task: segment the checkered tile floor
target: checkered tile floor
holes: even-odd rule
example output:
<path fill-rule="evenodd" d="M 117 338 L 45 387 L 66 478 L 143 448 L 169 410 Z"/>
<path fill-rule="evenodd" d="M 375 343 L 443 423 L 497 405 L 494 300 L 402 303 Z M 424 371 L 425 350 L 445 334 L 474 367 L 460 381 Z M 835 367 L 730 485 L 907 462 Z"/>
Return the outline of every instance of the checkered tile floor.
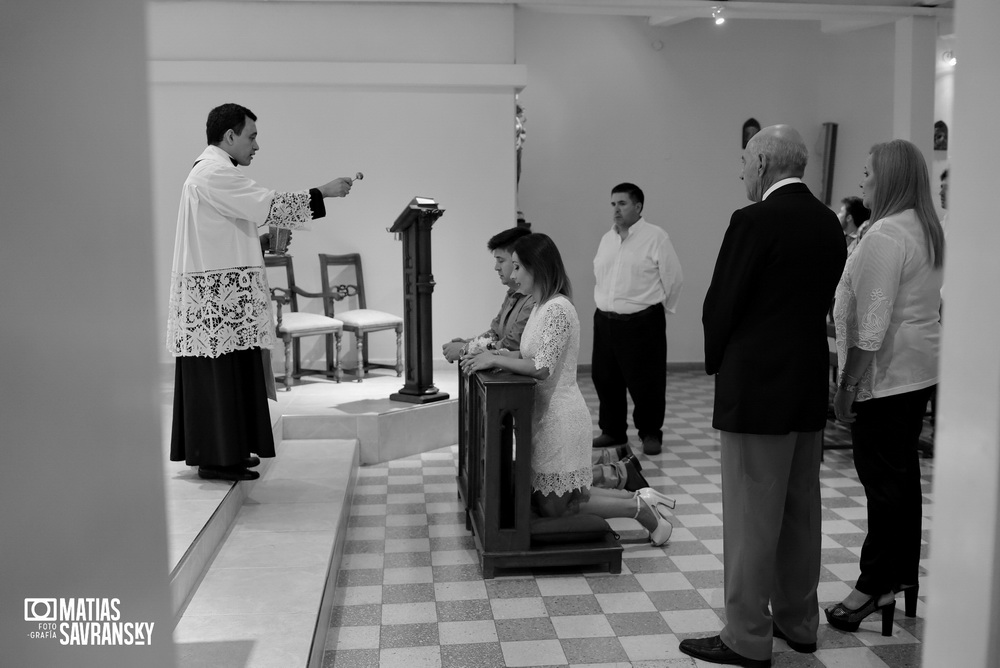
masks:
<path fill-rule="evenodd" d="M 662 549 L 647 544 L 626 544 L 622 574 L 522 571 L 483 581 L 472 536 L 466 531 L 455 483 L 457 446 L 361 469 L 352 507 L 323 665 L 356 668 L 371 666 L 417 668 L 428 666 L 483 668 L 507 666 L 708 666 L 678 652 L 680 639 L 717 633 L 724 624 L 719 434 L 711 428 L 712 380 L 700 372 L 671 372 L 669 378 L 663 454 L 651 458 L 640 454 L 644 474 L 652 485 L 677 500 L 673 537 Z M 823 504 L 823 567 L 818 595 L 823 606 L 840 600 L 849 592 L 858 573 L 857 561 L 866 528 L 865 498 L 848 449 L 827 450 L 821 471 Z M 838 668 L 919 666 L 925 602 L 922 597 L 916 619 L 903 618 L 900 600 L 892 638 L 882 638 L 876 614 L 855 633 L 842 633 L 821 621 L 817 653 L 799 655 L 778 639 L 774 643 L 774 666 L 822 666 Z M 932 460 L 924 459 L 924 559 L 930 526 Z M 589 375 L 580 384 L 595 416 L 597 401 Z M 827 442 L 844 442 L 844 431 L 830 426 Z"/>

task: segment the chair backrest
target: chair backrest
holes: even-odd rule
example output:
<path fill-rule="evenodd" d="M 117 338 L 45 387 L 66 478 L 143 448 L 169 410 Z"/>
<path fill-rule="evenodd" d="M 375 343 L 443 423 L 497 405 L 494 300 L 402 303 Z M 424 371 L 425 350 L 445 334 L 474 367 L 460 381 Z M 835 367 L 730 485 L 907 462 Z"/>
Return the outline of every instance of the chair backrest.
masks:
<path fill-rule="evenodd" d="M 359 309 L 367 308 L 365 295 L 361 256 L 357 253 L 340 255 L 326 254 L 319 254 L 322 289 L 324 296 L 324 311 L 327 316 L 334 317 L 334 303 L 351 297 L 356 297 Z M 353 267 L 354 275 L 354 284 L 334 284 L 331 275 L 331 268 L 344 266 Z"/>
<path fill-rule="evenodd" d="M 293 264 L 292 256 L 287 254 L 280 255 L 264 254 L 265 267 L 284 267 L 286 276 L 286 284 L 289 294 L 290 311 L 298 311 L 297 296 L 294 290 L 295 284 Z"/>

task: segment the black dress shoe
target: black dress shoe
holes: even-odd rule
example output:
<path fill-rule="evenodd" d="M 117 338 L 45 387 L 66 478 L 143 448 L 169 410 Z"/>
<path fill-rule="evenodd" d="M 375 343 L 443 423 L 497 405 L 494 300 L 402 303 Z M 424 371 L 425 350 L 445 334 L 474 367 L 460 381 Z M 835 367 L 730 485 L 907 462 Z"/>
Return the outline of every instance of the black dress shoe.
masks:
<path fill-rule="evenodd" d="M 642 443 L 643 453 L 647 455 L 659 455 L 662 451 L 662 441 L 656 437 L 648 436 L 642 438 Z"/>
<path fill-rule="evenodd" d="M 624 487 L 625 490 L 634 492 L 651 486 L 639 471 L 634 456 L 631 456 L 619 461 L 624 469 L 626 479 Z"/>
<path fill-rule="evenodd" d="M 621 461 L 630 461 L 633 465 L 637 471 L 641 471 L 642 467 L 640 462 L 634 454 L 629 454 L 621 458 Z"/>
<path fill-rule="evenodd" d="M 774 623 L 772 633 L 773 637 L 778 638 L 785 641 L 792 650 L 801 653 L 814 653 L 817 649 L 817 645 L 815 642 L 811 643 L 803 643 L 790 640 L 782 630 Z"/>
<path fill-rule="evenodd" d="M 199 467 L 198 472 L 198 476 L 203 479 L 214 479 L 230 481 L 241 481 L 254 480 L 260 477 L 259 473 L 243 468 L 203 467 Z"/>
<path fill-rule="evenodd" d="M 627 444 L 628 440 L 627 436 L 620 437 L 614 437 L 606 433 L 602 433 L 602 434 L 594 438 L 592 446 L 594 448 L 605 448 Z"/>
<path fill-rule="evenodd" d="M 247 458 L 243 464 L 244 468 L 251 468 L 259 466 L 261 460 L 256 456 L 251 455 Z"/>
<path fill-rule="evenodd" d="M 687 639 L 680 642 L 679 649 L 685 654 L 710 663 L 743 666 L 749 668 L 770 668 L 772 664 L 770 659 L 751 659 L 738 654 L 723 643 L 719 635 L 707 638 Z"/>

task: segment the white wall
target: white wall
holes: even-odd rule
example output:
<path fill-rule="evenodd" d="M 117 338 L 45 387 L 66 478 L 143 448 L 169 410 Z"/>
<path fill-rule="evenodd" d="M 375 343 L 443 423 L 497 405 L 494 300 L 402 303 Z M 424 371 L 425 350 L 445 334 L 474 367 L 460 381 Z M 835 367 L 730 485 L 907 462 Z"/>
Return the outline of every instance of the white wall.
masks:
<path fill-rule="evenodd" d="M 204 122 L 210 107 L 234 100 L 257 113 L 261 151 L 246 172 L 264 185 L 278 189 L 304 189 L 341 175 L 366 174 L 347 199 L 327 200 L 328 217 L 312 222 L 310 231 L 294 232 L 292 246 L 297 282 L 308 290 L 319 290 L 318 253 L 361 252 L 369 307 L 402 314 L 401 245 L 385 230 L 415 195 L 434 197 L 446 211 L 433 228 L 435 290 L 433 328 L 436 344 L 458 335 L 470 336 L 485 329 L 503 295 L 484 244 L 491 235 L 515 224 L 513 98 L 520 68 L 513 66 L 513 9 L 509 7 L 372 6 L 272 3 L 153 3 L 150 14 L 150 55 L 155 80 L 151 87 L 160 313 L 164 313 L 180 185 L 204 144 Z M 388 334 L 370 338 L 372 359 L 395 359 L 395 339 Z M 224 21 L 246 40 L 222 41 L 209 38 L 206 27 Z M 231 70 L 238 83 L 224 83 L 224 77 L 203 76 L 219 59 L 238 61 Z M 303 341 L 304 362 L 313 366 L 323 355 L 323 341 L 318 337 Z M 311 81 L 289 83 L 304 70 L 317 73 Z M 321 303 L 312 299 L 299 308 L 321 313 Z"/>
<path fill-rule="evenodd" d="M 864 164 L 870 149 L 874 144 L 892 139 L 894 30 L 891 24 L 823 38 L 829 50 L 825 64 L 819 69 L 822 73 L 817 82 L 819 94 L 818 113 L 822 120 L 838 123 L 838 138 L 833 185 L 831 191 L 831 207 L 839 209 L 841 198 L 860 195 L 860 185 Z"/>
<path fill-rule="evenodd" d="M 143 4 L 127 0 L 95 0 L 81 4 L 54 0 L 4 1 L 0 29 L 0 112 L 6 130 L 0 162 L 0 198 L 5 239 L 0 245 L 2 386 L 0 390 L 3 465 L 0 470 L 0 644 L 3 666 L 101 668 L 173 666 L 173 654 L 157 360 L 157 335 L 150 192 Z M 29 638 L 39 625 L 23 619 L 25 598 L 119 598 L 122 622 L 153 622 L 151 646 L 63 646 L 57 638 Z"/>
<path fill-rule="evenodd" d="M 765 125 L 787 122 L 802 131 L 811 152 L 805 180 L 818 195 L 821 175 L 822 122 L 840 123 L 832 202 L 838 207 L 841 196 L 857 193 L 858 171 L 872 142 L 889 139 L 892 125 L 893 35 L 891 26 L 838 35 L 821 34 L 817 22 L 732 21 L 720 30 L 708 21 L 691 21 L 667 28 L 654 28 L 635 17 L 575 16 L 520 9 L 516 13 L 517 62 L 528 67 L 529 83 L 520 97 L 526 108 L 528 135 L 523 157 L 519 204 L 536 231 L 550 233 L 563 253 L 574 287 L 575 301 L 582 318 L 581 361 L 589 361 L 592 345 L 593 284 L 592 259 L 601 236 L 610 226 L 610 189 L 617 183 L 631 180 L 646 191 L 646 219 L 667 229 L 684 267 L 685 285 L 676 314 L 668 317 L 668 359 L 672 362 L 703 362 L 701 308 L 721 241 L 733 210 L 748 204 L 739 175 L 742 123 L 751 116 Z"/>
<path fill-rule="evenodd" d="M 924 639 L 923 665 L 990 668 L 1000 665 L 1000 530 L 1000 336 L 1000 313 L 992 296 L 1000 280 L 1000 264 L 995 260 L 1000 238 L 996 209 L 1000 139 L 995 131 L 1000 88 L 996 85 L 1000 51 L 994 28 L 1000 24 L 1000 5 L 993 0 L 962 0 L 956 11 L 956 42 L 962 46 L 955 72 L 954 124 L 950 138 L 951 165 L 949 222 L 945 270 L 945 299 L 934 477 L 933 512 L 928 616 Z"/>
<path fill-rule="evenodd" d="M 751 115 L 765 125 L 786 121 L 802 130 L 812 153 L 805 181 L 819 194 L 823 122 L 839 124 L 831 207 L 858 191 L 859 171 L 872 144 L 892 137 L 894 31 L 892 25 L 839 34 L 823 34 L 815 22 L 732 21 L 719 30 L 707 20 L 654 29 L 641 18 L 549 13 L 507 6 L 369 5 L 247 2 L 234 11 L 225 3 L 153 3 L 149 52 L 154 68 L 241 58 L 238 85 L 163 77 L 152 84 L 155 194 L 160 312 L 164 312 L 178 188 L 201 147 L 204 117 L 211 105 L 237 100 L 259 113 L 262 151 L 248 173 L 261 182 L 276 188 L 300 188 L 361 169 L 367 176 L 348 199 L 329 202 L 330 216 L 294 238 L 298 277 L 310 288 L 318 287 L 317 252 L 362 252 L 371 307 L 400 309 L 398 245 L 384 231 L 412 195 L 435 196 L 447 211 L 435 227 L 434 337 L 439 341 L 484 330 L 502 296 L 484 247 L 487 237 L 511 224 L 515 207 L 524 211 L 534 230 L 551 234 L 564 254 L 583 321 L 580 361 L 589 362 L 591 348 L 592 258 L 601 234 L 609 227 L 609 189 L 619 181 L 634 181 L 647 192 L 646 218 L 668 230 L 684 266 L 686 283 L 677 314 L 668 318 L 670 362 L 698 362 L 703 359 L 700 311 L 721 240 L 733 210 L 747 204 L 738 170 L 742 122 Z M 476 87 L 474 74 L 458 87 L 373 84 L 332 75 L 318 83 L 281 83 L 281 76 L 319 62 L 335 67 L 422 64 L 426 67 L 515 65 L 528 72 L 521 99 L 527 110 L 527 133 L 520 190 L 515 201 L 510 123 L 515 85 L 491 79 Z M 252 39 L 222 43 L 207 38 L 205 26 L 224 19 Z M 374 356 L 391 359 L 395 351 L 391 336 L 373 337 Z M 323 355 L 319 339 L 304 347 L 308 363 Z"/>

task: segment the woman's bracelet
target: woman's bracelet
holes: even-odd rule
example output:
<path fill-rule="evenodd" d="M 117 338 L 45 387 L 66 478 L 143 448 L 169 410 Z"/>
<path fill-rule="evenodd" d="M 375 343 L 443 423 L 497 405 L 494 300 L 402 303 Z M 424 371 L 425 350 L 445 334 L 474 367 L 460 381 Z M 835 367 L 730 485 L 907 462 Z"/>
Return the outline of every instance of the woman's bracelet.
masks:
<path fill-rule="evenodd" d="M 851 378 L 845 374 L 842 374 L 840 380 L 838 384 L 838 388 L 850 393 L 857 393 L 858 383 L 856 379 L 851 383 L 847 382 L 847 378 Z"/>

